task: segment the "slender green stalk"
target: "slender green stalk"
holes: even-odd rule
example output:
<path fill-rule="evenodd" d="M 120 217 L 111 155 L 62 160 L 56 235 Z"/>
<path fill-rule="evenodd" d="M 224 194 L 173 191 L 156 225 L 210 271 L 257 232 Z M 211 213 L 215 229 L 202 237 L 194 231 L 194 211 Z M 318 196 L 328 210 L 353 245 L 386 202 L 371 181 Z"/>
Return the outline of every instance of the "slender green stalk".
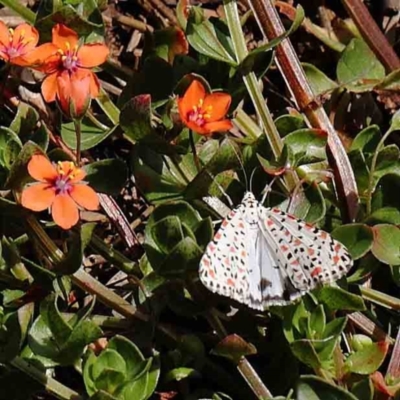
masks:
<path fill-rule="evenodd" d="M 400 301 L 399 299 L 381 292 L 370 288 L 362 287 L 364 286 L 359 286 L 360 291 L 363 298 L 367 300 L 375 303 L 387 308 L 394 310 L 400 310 Z"/>
<path fill-rule="evenodd" d="M 82 137 L 81 130 L 81 119 L 74 119 L 74 124 L 76 136 L 76 163 L 78 167 L 80 166 L 81 158 L 81 141 Z"/>
<path fill-rule="evenodd" d="M 20 0 L 0 0 L 0 4 L 1 4 L 10 9 L 27 21 L 28 23 L 33 24 L 34 24 L 36 16 L 36 14 L 26 7 L 22 5 L 19 1 Z"/>
<path fill-rule="evenodd" d="M 95 100 L 113 124 L 115 125 L 119 124 L 119 118 L 120 112 L 118 108 L 116 106 L 111 100 L 106 92 L 101 87 L 99 95 Z M 129 140 L 127 137 L 126 138 Z"/>
<path fill-rule="evenodd" d="M 44 372 L 35 367 L 32 363 L 20 357 L 16 357 L 9 363 L 14 367 L 28 375 L 36 381 L 43 385 L 48 393 L 52 394 L 54 396 L 58 399 L 65 400 L 83 400 L 84 398 L 76 392 L 51 377 L 47 376 Z"/>
<path fill-rule="evenodd" d="M 275 158 L 279 157 L 283 148 L 283 144 L 273 120 L 272 116 L 266 104 L 256 76 L 252 71 L 242 77 L 254 106 L 259 117 L 263 128 Z M 228 26 L 231 36 L 237 62 L 239 63 L 244 60 L 248 53 L 237 7 L 236 0 L 224 0 L 224 7 Z M 288 171 L 285 176 L 286 185 L 288 190 L 291 191 L 295 188 L 298 181 L 296 174 L 292 171 Z"/>
<path fill-rule="evenodd" d="M 189 136 L 190 144 L 192 150 L 194 161 L 197 171 L 198 172 L 202 171 L 201 170 L 201 166 L 199 158 L 197 153 L 193 135 L 193 132 L 190 130 Z"/>
<path fill-rule="evenodd" d="M 383 146 L 385 141 L 392 132 L 394 132 L 390 128 L 381 139 L 377 146 L 371 162 L 370 170 L 369 174 L 369 178 L 367 194 L 366 211 L 366 212 L 368 216 L 371 212 L 372 208 L 372 197 L 373 189 L 374 175 L 379 154 L 379 153 Z"/>

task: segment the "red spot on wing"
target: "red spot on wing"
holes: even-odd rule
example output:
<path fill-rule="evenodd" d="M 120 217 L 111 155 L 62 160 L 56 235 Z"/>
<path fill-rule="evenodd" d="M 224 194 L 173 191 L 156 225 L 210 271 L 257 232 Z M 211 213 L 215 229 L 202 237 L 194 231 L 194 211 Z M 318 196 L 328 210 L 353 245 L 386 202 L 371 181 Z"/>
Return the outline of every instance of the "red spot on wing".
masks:
<path fill-rule="evenodd" d="M 226 280 L 226 282 L 228 286 L 236 287 L 235 286 L 235 281 L 230 278 Z"/>
<path fill-rule="evenodd" d="M 227 226 L 229 222 L 225 219 L 222 223 L 221 225 L 224 227 L 226 227 Z"/>
<path fill-rule="evenodd" d="M 341 244 L 340 245 L 339 243 L 335 245 L 334 250 L 336 253 L 340 251 L 342 247 Z"/>
<path fill-rule="evenodd" d="M 208 270 L 209 276 L 212 278 L 210 279 L 215 279 L 215 271 L 211 269 Z"/>
<path fill-rule="evenodd" d="M 269 226 L 269 227 L 273 225 L 274 225 L 274 221 L 270 219 L 267 219 L 266 222 L 267 226 Z"/>
<path fill-rule="evenodd" d="M 296 220 L 296 217 L 292 216 L 294 215 L 288 214 L 287 213 L 287 217 L 293 220 Z"/>
<path fill-rule="evenodd" d="M 309 248 L 308 247 L 307 252 L 309 256 L 313 256 L 315 252 L 315 250 L 311 248 Z"/>
<path fill-rule="evenodd" d="M 214 252 L 216 248 L 214 244 L 212 243 L 210 243 L 208 247 L 209 251 L 212 253 Z"/>
<path fill-rule="evenodd" d="M 340 257 L 337 255 L 336 254 L 333 258 L 333 261 L 334 265 L 337 265 L 340 260 Z"/>
<path fill-rule="evenodd" d="M 298 260 L 295 260 L 291 262 L 292 267 L 293 266 L 296 266 L 300 264 Z"/>
<path fill-rule="evenodd" d="M 230 252 L 233 253 L 237 252 L 236 251 L 235 247 L 231 246 L 230 248 Z"/>
<path fill-rule="evenodd" d="M 325 239 L 327 238 L 328 234 L 324 231 L 320 231 L 320 238 Z"/>
<path fill-rule="evenodd" d="M 238 224 L 239 228 L 244 229 L 244 224 L 241 222 Z"/>
<path fill-rule="evenodd" d="M 316 266 L 311 272 L 311 277 L 313 277 L 313 278 L 318 275 L 322 272 L 322 267 L 320 266 Z"/>
<path fill-rule="evenodd" d="M 203 259 L 203 264 L 208 267 L 209 265 L 210 267 L 210 261 L 206 258 Z"/>
<path fill-rule="evenodd" d="M 221 237 L 222 236 L 220 232 L 217 232 L 215 236 L 214 237 L 215 240 L 219 240 Z"/>
<path fill-rule="evenodd" d="M 285 252 L 289 249 L 288 246 L 284 245 L 281 245 L 280 247 L 283 252 Z"/>
<path fill-rule="evenodd" d="M 302 244 L 301 240 L 297 238 L 296 238 L 293 243 L 294 243 L 295 246 L 298 246 Z"/>

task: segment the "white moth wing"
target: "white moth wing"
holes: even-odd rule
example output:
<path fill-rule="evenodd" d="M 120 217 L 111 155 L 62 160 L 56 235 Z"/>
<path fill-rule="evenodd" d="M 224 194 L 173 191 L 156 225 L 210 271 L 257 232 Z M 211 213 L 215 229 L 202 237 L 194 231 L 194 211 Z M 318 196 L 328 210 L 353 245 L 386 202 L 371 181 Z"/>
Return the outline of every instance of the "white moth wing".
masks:
<path fill-rule="evenodd" d="M 339 242 L 335 240 L 326 232 L 319 229 L 277 209 L 272 209 L 261 207 L 260 208 L 260 220 L 262 225 L 262 229 L 268 240 L 274 243 L 280 267 L 286 271 L 294 287 L 299 290 L 308 291 L 324 283 L 330 283 L 340 278 L 345 275 L 352 265 L 352 260 L 346 248 Z"/>
<path fill-rule="evenodd" d="M 223 221 L 220 228 L 215 235 L 214 238 L 208 245 L 205 253 L 200 261 L 199 274 L 201 282 L 211 291 L 218 294 L 229 297 L 243 304 L 248 304 L 250 280 L 249 279 L 249 269 L 248 252 L 246 236 L 246 224 L 244 218 L 245 208 L 242 202 L 236 209 L 233 209 Z"/>

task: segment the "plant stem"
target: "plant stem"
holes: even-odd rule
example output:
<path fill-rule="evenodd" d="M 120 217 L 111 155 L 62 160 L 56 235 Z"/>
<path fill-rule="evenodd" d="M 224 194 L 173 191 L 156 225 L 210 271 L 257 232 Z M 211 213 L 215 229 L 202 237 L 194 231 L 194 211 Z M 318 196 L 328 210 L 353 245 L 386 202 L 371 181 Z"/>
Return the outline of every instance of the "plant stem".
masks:
<path fill-rule="evenodd" d="M 283 148 L 283 144 L 273 120 L 272 116 L 266 104 L 256 76 L 252 71 L 242 77 L 260 120 L 270 146 L 275 158 L 279 157 Z M 224 7 L 228 26 L 232 40 L 236 58 L 238 64 L 244 60 L 248 52 L 241 24 L 236 1 L 232 0 L 224 0 Z M 298 181 L 297 176 L 293 171 L 289 171 L 285 176 L 285 181 L 289 192 L 295 188 Z"/>
<path fill-rule="evenodd" d="M 392 310 L 400 310 L 400 301 L 398 298 L 394 297 L 373 289 L 364 287 L 363 286 L 359 286 L 360 291 L 363 298 L 367 300 L 375 303 Z"/>
<path fill-rule="evenodd" d="M 201 170 L 201 167 L 200 160 L 199 160 L 194 139 L 192 130 L 190 130 L 189 135 L 190 145 L 192 150 L 194 161 L 197 171 L 198 172 L 202 171 Z"/>
<path fill-rule="evenodd" d="M 393 131 L 390 128 L 381 139 L 378 144 L 372 159 L 370 168 L 368 186 L 367 194 L 366 209 L 366 214 L 368 215 L 371 213 L 372 209 L 372 196 L 374 179 L 374 175 L 376 167 L 377 160 L 379 155 L 379 153 L 383 146 L 385 141 L 388 137 Z"/>
<path fill-rule="evenodd" d="M 349 14 L 357 26 L 358 29 L 365 40 L 385 67 L 388 73 L 400 68 L 400 60 L 390 44 L 370 14 L 365 4 L 360 0 L 342 0 L 342 2 Z"/>
<path fill-rule="evenodd" d="M 75 119 L 73 120 L 75 129 L 76 137 L 76 163 L 79 168 L 81 161 L 81 136 L 81 119 Z"/>
<path fill-rule="evenodd" d="M 16 357 L 9 363 L 14 367 L 28 375 L 36 381 L 43 385 L 47 392 L 51 394 L 57 398 L 63 400 L 83 400 L 84 398 L 74 391 L 51 377 L 48 376 L 43 372 L 38 369 L 31 363 L 20 357 Z"/>
<path fill-rule="evenodd" d="M 334 169 L 336 186 L 338 193 L 338 198 L 341 200 L 344 219 L 354 220 L 357 216 L 359 204 L 358 191 L 352 168 L 344 148 L 337 133 L 331 123 L 322 105 L 317 102 L 313 92 L 295 51 L 289 39 L 285 38 L 276 48 L 276 62 L 289 89 L 296 101 L 300 110 L 305 113 L 311 126 L 314 128 L 321 129 L 327 133 L 328 139 L 328 145 L 330 152 L 331 163 Z M 262 32 L 266 39 L 271 40 L 282 35 L 285 31 L 279 16 L 271 0 L 249 0 L 249 4 L 253 11 L 255 17 Z"/>
<path fill-rule="evenodd" d="M 36 16 L 36 14 L 26 7 L 22 5 L 19 1 L 20 0 L 0 0 L 0 4 L 2 4 L 10 9 L 27 21 L 28 23 L 33 24 L 34 24 Z"/>

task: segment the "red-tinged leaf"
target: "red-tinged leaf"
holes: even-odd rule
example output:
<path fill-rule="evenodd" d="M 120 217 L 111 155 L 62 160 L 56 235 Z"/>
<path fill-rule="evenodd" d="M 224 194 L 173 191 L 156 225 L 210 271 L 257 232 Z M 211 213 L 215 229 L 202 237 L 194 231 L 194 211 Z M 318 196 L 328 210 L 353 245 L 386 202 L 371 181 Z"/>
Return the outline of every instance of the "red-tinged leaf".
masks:
<path fill-rule="evenodd" d="M 389 347 L 389 343 L 385 341 L 381 341 L 372 344 L 369 346 L 365 347 L 361 350 L 351 354 L 347 359 L 345 364 L 349 372 L 366 375 L 370 374 L 376 371 L 380 366 L 384 360 L 387 353 Z"/>
<path fill-rule="evenodd" d="M 377 371 L 370 375 L 370 376 L 375 388 L 376 389 L 380 392 L 389 396 L 394 396 L 396 393 L 400 388 L 400 382 L 396 385 L 389 386 L 386 382 L 381 372 Z"/>
<path fill-rule="evenodd" d="M 258 352 L 254 345 L 245 341 L 245 340 L 238 335 L 233 334 L 226 337 L 221 341 L 217 345 L 212 351 L 211 353 L 217 355 L 230 359 L 237 363 L 244 356 L 255 354 Z"/>

